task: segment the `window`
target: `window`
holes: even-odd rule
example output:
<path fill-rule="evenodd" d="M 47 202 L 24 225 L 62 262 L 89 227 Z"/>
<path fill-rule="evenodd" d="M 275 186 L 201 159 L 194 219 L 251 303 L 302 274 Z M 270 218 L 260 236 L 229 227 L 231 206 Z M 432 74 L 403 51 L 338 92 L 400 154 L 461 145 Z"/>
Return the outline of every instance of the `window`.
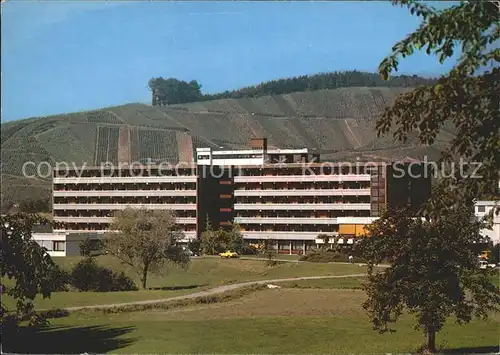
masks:
<path fill-rule="evenodd" d="M 484 213 L 485 211 L 485 206 L 478 206 L 478 212 L 480 213 Z"/>
<path fill-rule="evenodd" d="M 53 244 L 53 250 L 56 251 L 65 251 L 65 242 L 63 241 L 54 241 Z"/>
<path fill-rule="evenodd" d="M 37 241 L 40 246 L 46 248 L 48 252 L 49 251 L 52 251 L 52 243 L 51 241 L 47 241 L 43 240 L 41 241 Z"/>

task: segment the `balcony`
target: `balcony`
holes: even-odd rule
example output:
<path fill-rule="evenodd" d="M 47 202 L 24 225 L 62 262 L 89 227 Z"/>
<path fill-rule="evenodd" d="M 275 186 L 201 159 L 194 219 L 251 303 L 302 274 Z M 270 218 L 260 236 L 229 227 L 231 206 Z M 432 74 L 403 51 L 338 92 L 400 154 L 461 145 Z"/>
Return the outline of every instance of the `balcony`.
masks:
<path fill-rule="evenodd" d="M 246 190 L 235 190 L 234 193 L 235 196 L 320 196 L 370 196 L 370 189 L 368 188 L 366 189 L 282 189 L 278 190 L 274 189 Z"/>
<path fill-rule="evenodd" d="M 83 230 L 69 229 L 57 229 L 59 230 L 54 230 L 55 233 L 64 233 L 65 236 L 70 235 L 74 233 L 94 233 L 97 235 L 101 235 L 106 233 L 110 233 L 112 231 L 106 230 L 89 230 L 81 229 Z M 196 238 L 196 231 L 183 231 L 184 237 L 181 241 L 182 242 L 188 242 L 188 241 Z"/>
<path fill-rule="evenodd" d="M 233 206 L 236 211 L 253 210 L 370 210 L 370 203 L 327 203 L 323 204 L 319 203 L 315 204 L 312 203 L 308 204 L 303 203 L 285 204 L 270 204 L 257 203 L 253 204 L 249 203 L 237 203 Z"/>
<path fill-rule="evenodd" d="M 75 191 L 77 190 L 69 191 L 56 190 L 52 192 L 54 197 L 138 197 L 161 196 L 196 196 L 196 190 L 87 190 Z"/>
<path fill-rule="evenodd" d="M 183 176 L 154 176 L 118 177 L 119 176 L 104 177 L 53 177 L 53 184 L 102 184 L 106 183 L 110 184 L 131 183 L 178 183 L 191 182 L 196 183 L 197 179 L 197 175 L 187 175 Z"/>
<path fill-rule="evenodd" d="M 196 210 L 196 203 L 188 204 L 178 203 L 180 204 L 113 204 L 82 204 L 78 203 L 70 204 L 56 204 L 52 205 L 54 210 L 123 210 L 128 207 L 133 208 L 143 208 L 151 210 Z"/>
<path fill-rule="evenodd" d="M 260 176 L 237 176 L 233 179 L 235 183 L 267 182 L 309 182 L 307 183 L 316 182 L 333 181 L 333 182 L 356 181 L 371 181 L 371 176 L 367 174 L 350 174 L 348 175 L 282 175 Z"/>
<path fill-rule="evenodd" d="M 244 231 L 242 233 L 244 239 L 263 239 L 286 240 L 310 240 L 315 241 L 317 237 L 322 232 L 305 232 L 283 231 Z M 337 233 L 328 232 L 327 235 L 337 235 Z"/>
<path fill-rule="evenodd" d="M 308 224 L 324 224 L 326 225 L 337 224 L 337 218 L 331 218 L 301 217 L 235 217 L 235 223 L 244 224 L 301 224 L 299 225 Z"/>
<path fill-rule="evenodd" d="M 68 217 L 54 216 L 54 221 L 58 222 L 67 223 L 112 223 L 114 217 L 72 217 L 74 216 Z M 196 224 L 196 217 L 176 217 L 176 222 L 180 224 Z"/>

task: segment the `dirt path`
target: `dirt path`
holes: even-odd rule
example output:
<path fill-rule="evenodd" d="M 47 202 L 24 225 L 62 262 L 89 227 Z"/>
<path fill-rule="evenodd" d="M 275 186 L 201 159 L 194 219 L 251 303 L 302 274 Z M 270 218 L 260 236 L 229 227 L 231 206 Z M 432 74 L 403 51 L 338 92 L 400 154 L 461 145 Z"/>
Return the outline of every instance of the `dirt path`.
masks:
<path fill-rule="evenodd" d="M 220 286 L 204 291 L 197 292 L 185 295 L 178 296 L 161 299 L 138 301 L 123 303 L 119 303 L 103 305 L 69 307 L 63 308 L 68 311 L 75 311 L 87 309 L 105 308 L 109 308 L 133 305 L 139 305 L 160 303 L 209 296 L 222 293 L 244 287 L 259 284 L 277 283 L 282 282 L 304 280 L 327 279 L 339 278 L 362 277 L 367 275 L 364 273 L 362 274 L 356 274 L 328 276 L 315 276 L 303 277 L 287 278 L 252 281 Z"/>

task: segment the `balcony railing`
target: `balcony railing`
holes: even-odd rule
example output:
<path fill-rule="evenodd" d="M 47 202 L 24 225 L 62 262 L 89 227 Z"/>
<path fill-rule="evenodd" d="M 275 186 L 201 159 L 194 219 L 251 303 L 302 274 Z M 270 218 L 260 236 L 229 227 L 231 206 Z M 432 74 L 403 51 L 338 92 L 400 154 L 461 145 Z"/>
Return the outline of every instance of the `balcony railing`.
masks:
<path fill-rule="evenodd" d="M 54 197 L 138 197 L 161 196 L 196 196 L 196 190 L 68 190 L 56 190 L 52 192 Z"/>
<path fill-rule="evenodd" d="M 80 203 L 68 204 L 59 204 L 55 203 L 53 206 L 53 210 L 123 210 L 128 207 L 133 208 L 143 208 L 151 210 L 196 210 L 196 203 L 186 204 L 181 203 L 177 204 L 111 204 L 84 204 Z"/>
<path fill-rule="evenodd" d="M 348 181 L 370 181 L 371 179 L 370 175 L 366 174 L 352 174 L 348 175 L 279 175 L 257 176 L 238 176 L 234 177 L 234 183 L 253 182 L 312 182 L 329 181 L 337 182 Z"/>
<path fill-rule="evenodd" d="M 324 217 L 325 218 L 309 217 L 235 217 L 235 222 L 241 224 L 297 224 L 324 224 L 326 225 L 337 224 L 337 219 Z"/>
<path fill-rule="evenodd" d="M 284 203 L 280 204 L 268 203 L 234 203 L 234 209 L 242 211 L 243 210 L 370 210 L 370 203 L 301 203 Z"/>
<path fill-rule="evenodd" d="M 68 217 L 54 216 L 54 221 L 58 222 L 69 223 L 113 223 L 113 217 L 73 217 L 75 216 Z M 176 217 L 176 222 L 180 224 L 196 224 L 196 217 Z"/>
<path fill-rule="evenodd" d="M 323 232 L 312 232 L 304 231 L 306 232 L 283 231 L 243 231 L 243 238 L 248 239 L 264 239 L 287 240 L 311 240 L 315 241 L 318 235 Z M 322 234 L 334 235 L 338 235 L 338 232 L 328 232 Z"/>
<path fill-rule="evenodd" d="M 368 188 L 366 189 L 271 189 L 249 190 L 234 190 L 234 196 L 303 196 L 370 196 L 370 189 Z"/>
<path fill-rule="evenodd" d="M 186 175 L 184 176 L 152 176 L 148 177 L 144 176 L 130 177 L 115 177 L 117 176 L 106 177 L 53 177 L 53 184 L 102 184 L 107 183 L 111 184 L 126 183 L 172 183 L 197 182 L 197 175 Z"/>

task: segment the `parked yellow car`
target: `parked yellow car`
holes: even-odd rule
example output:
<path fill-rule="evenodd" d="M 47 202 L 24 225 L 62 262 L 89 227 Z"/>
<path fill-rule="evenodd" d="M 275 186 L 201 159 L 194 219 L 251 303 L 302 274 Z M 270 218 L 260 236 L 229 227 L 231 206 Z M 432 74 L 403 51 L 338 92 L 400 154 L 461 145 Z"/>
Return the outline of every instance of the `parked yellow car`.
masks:
<path fill-rule="evenodd" d="M 239 257 L 238 253 L 230 251 L 226 251 L 222 253 L 219 253 L 219 257 L 220 256 L 223 258 L 237 258 Z"/>

